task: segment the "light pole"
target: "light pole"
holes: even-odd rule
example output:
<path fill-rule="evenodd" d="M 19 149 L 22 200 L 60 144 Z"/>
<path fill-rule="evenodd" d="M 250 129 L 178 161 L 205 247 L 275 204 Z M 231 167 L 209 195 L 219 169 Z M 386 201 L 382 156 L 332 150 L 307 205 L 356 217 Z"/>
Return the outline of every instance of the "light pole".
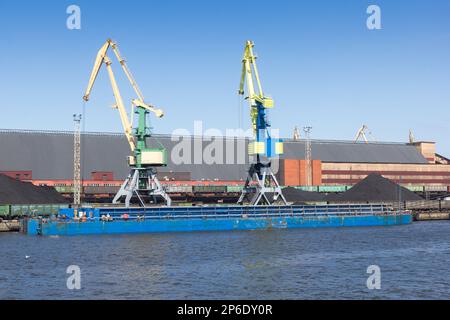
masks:
<path fill-rule="evenodd" d="M 82 118 L 81 114 L 73 114 L 74 128 L 74 160 L 73 164 L 74 168 L 73 185 L 73 202 L 74 208 L 79 208 L 81 204 L 81 133 L 80 128 L 81 118 Z"/>

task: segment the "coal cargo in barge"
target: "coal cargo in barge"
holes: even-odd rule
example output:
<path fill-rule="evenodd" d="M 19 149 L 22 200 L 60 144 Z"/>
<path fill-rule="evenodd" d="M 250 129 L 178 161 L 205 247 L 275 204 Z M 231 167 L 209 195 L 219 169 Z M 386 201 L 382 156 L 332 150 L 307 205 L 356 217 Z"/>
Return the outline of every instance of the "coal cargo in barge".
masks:
<path fill-rule="evenodd" d="M 104 207 L 100 208 L 61 209 L 58 216 L 50 219 L 36 218 L 26 220 L 25 229 L 29 235 L 38 235 L 51 236 L 58 235 L 69 236 L 74 235 L 152 233 L 251 230 L 299 228 L 379 226 L 405 225 L 412 222 L 412 214 L 407 211 L 398 211 L 383 204 L 342 204 L 340 205 L 311 205 L 289 206 L 240 206 L 186 207 L 108 208 Z"/>

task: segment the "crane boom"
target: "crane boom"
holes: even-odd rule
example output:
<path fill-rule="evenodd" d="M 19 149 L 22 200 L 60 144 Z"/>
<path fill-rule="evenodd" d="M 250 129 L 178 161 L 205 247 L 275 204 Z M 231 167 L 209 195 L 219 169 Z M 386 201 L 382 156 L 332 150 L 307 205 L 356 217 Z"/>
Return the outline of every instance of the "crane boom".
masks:
<path fill-rule="evenodd" d="M 108 72 L 113 92 L 116 102 L 116 106 L 119 112 L 120 116 L 125 135 L 130 146 L 132 152 L 135 150 L 136 146 L 132 132 L 132 126 L 128 118 L 124 104 L 111 66 L 111 62 L 107 56 L 105 56 L 104 59 Z"/>
<path fill-rule="evenodd" d="M 122 58 L 119 51 L 118 47 L 116 43 L 110 40 L 109 41 L 114 53 L 115 53 L 116 57 L 121 65 L 123 70 L 132 86 L 135 92 L 138 96 L 141 101 L 145 100 L 143 95 L 133 76 L 131 72 L 127 67 L 125 59 Z"/>
<path fill-rule="evenodd" d="M 253 52 L 254 43 L 251 41 L 247 41 L 245 46 L 242 71 L 239 92 L 240 95 L 244 95 L 244 84 L 246 81 L 248 94 L 247 100 L 248 99 L 251 110 L 251 115 L 252 125 L 255 137 L 257 137 L 257 132 L 258 102 L 262 104 L 267 108 L 273 107 L 273 101 L 271 98 L 265 97 L 263 92 L 258 70 L 256 62 L 256 57 Z M 254 83 L 255 79 L 258 89 L 258 93 L 256 93 Z"/>
<path fill-rule="evenodd" d="M 274 107 L 273 99 L 264 95 L 256 62 L 256 57 L 253 52 L 254 43 L 251 41 L 247 41 L 244 52 L 243 62 L 239 92 L 240 95 L 244 95 L 244 84 L 246 84 L 248 94 L 247 99 L 249 102 L 252 126 L 255 142 L 251 143 L 249 147 L 250 154 L 266 154 L 269 158 L 274 154 L 282 154 L 282 142 L 280 141 L 273 144 L 270 135 L 269 129 L 270 125 L 267 119 L 266 110 Z M 255 83 L 256 81 L 257 91 L 255 88 Z"/>
<path fill-rule="evenodd" d="M 132 74 L 126 64 L 126 61 L 121 56 L 116 43 L 110 39 L 108 39 L 98 52 L 96 57 L 87 88 L 83 97 L 84 101 L 89 101 L 90 95 L 95 82 L 102 65 L 105 64 L 107 68 L 116 103 L 115 107 L 118 109 L 125 135 L 129 144 L 131 151 L 134 152 L 136 145 L 133 135 L 133 120 L 134 106 L 138 106 L 154 113 L 157 117 L 161 118 L 164 114 L 163 111 L 145 103 L 143 95 Z M 128 117 L 125 106 L 118 87 L 111 65 L 112 63 L 107 54 L 109 48 L 111 48 L 120 64 L 139 99 L 134 99 L 132 105 L 130 117 Z"/>
<path fill-rule="evenodd" d="M 99 50 L 96 57 L 94 64 L 93 70 L 92 70 L 87 88 L 83 97 L 84 101 L 89 101 L 90 95 L 92 89 L 101 67 L 104 62 L 104 58 L 106 57 L 106 54 L 110 45 L 110 41 L 108 40 Z"/>
<path fill-rule="evenodd" d="M 85 101 L 89 101 L 90 95 L 96 79 L 100 70 L 102 65 L 105 64 L 106 65 L 112 88 L 116 103 L 115 107 L 118 109 L 124 132 L 132 152 L 134 151 L 136 146 L 132 133 L 132 126 L 127 115 L 126 111 L 113 71 L 111 67 L 111 61 L 107 55 L 107 52 L 112 43 L 112 42 L 109 38 L 99 50 L 95 60 L 93 69 L 91 73 L 88 85 L 83 98 Z"/>
<path fill-rule="evenodd" d="M 239 92 L 242 96 L 244 93 L 244 81 L 247 75 L 247 80 L 249 95 L 249 99 L 255 99 L 256 95 L 253 83 L 253 74 L 254 71 L 254 76 L 256 80 L 259 92 L 258 97 L 264 97 L 261 83 L 258 70 L 256 63 L 256 57 L 253 52 L 254 43 L 251 41 L 247 41 L 246 46 L 244 51 L 243 66 Z M 253 73 L 252 71 L 252 65 L 253 67 Z"/>
<path fill-rule="evenodd" d="M 108 39 L 98 52 L 94 65 L 90 78 L 87 89 L 83 98 L 85 101 L 89 101 L 90 94 L 102 64 L 105 60 L 106 55 L 109 48 L 111 47 L 116 57 L 124 71 L 133 88 L 135 92 L 138 96 L 140 100 L 144 101 L 145 100 L 142 93 L 133 76 L 131 72 L 128 68 L 125 61 L 120 54 L 118 47 L 116 43 L 110 39 Z"/>

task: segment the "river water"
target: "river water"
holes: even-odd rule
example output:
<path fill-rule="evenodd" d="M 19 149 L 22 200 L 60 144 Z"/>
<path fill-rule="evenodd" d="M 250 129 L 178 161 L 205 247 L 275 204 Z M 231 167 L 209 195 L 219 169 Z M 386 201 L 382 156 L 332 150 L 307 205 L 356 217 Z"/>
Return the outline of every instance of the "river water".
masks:
<path fill-rule="evenodd" d="M 156 234 L 112 236 L 50 237 L 33 237 L 20 234 L 0 234 L 0 299 L 7 299 L 450 299 L 450 221 L 437 222 L 421 222 L 406 226 L 364 228 L 300 229 L 262 231 Z M 381 271 L 381 289 L 369 290 L 367 286 L 367 267 L 377 265 Z M 81 290 L 71 290 L 67 289 L 67 268 L 72 265 L 79 266 Z"/>

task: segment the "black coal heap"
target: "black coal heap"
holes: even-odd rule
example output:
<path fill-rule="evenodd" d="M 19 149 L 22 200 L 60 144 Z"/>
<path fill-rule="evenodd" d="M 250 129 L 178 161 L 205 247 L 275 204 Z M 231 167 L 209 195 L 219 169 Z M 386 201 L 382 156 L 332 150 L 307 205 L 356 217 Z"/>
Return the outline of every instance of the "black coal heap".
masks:
<path fill-rule="evenodd" d="M 284 189 L 283 190 L 283 194 L 288 202 L 292 202 L 295 204 L 299 204 L 305 202 L 321 202 L 325 201 L 325 195 L 322 194 L 317 192 L 312 192 L 300 190 L 292 187 L 288 187 Z"/>
<path fill-rule="evenodd" d="M 0 175 L 0 205 L 40 204 L 51 204 L 68 203 L 53 187 L 39 187 L 27 182 L 22 182 L 1 174 Z"/>
<path fill-rule="evenodd" d="M 378 174 L 371 174 L 344 193 L 340 194 L 331 194 L 327 197 L 327 201 L 333 202 L 336 201 L 348 202 L 353 201 L 363 202 L 386 201 L 410 201 L 423 200 L 423 198 L 413 192 Z"/>

